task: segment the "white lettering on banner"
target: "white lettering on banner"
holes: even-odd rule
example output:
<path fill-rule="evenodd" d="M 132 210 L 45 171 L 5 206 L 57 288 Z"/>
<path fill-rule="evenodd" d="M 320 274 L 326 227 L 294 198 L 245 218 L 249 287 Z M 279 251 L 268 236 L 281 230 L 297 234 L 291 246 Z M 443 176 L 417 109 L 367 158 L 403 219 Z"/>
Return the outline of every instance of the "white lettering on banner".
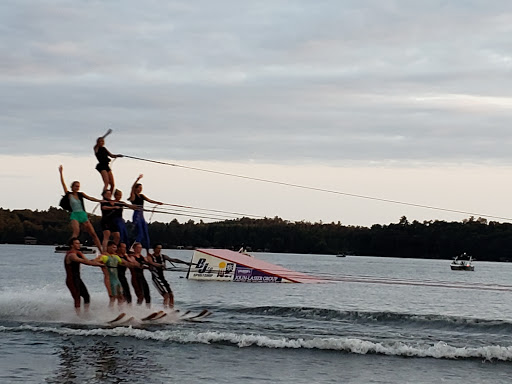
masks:
<path fill-rule="evenodd" d="M 193 277 L 213 277 L 213 274 L 211 273 L 195 273 L 194 272 Z"/>
<path fill-rule="evenodd" d="M 243 276 L 236 276 L 235 279 L 236 282 L 244 282 L 265 283 L 273 283 L 277 282 L 279 278 L 275 276 L 249 276 L 251 277 Z"/>

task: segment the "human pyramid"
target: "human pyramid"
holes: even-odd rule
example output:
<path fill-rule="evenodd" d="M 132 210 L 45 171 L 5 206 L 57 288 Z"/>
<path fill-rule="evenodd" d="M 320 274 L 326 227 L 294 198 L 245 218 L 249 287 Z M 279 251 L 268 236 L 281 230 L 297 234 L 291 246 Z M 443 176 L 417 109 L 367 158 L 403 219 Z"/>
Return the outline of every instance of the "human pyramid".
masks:
<path fill-rule="evenodd" d="M 123 155 L 110 153 L 105 146 L 105 139 L 112 131 L 108 130 L 106 134 L 98 138 L 94 147 L 95 155 L 98 161 L 96 168 L 101 175 L 104 185 L 101 201 L 80 191 L 80 181 L 73 181 L 70 192 L 64 180 L 62 164 L 59 167 L 60 179 L 65 194 L 60 205 L 70 212 L 70 224 L 73 232 L 69 244 L 70 248 L 65 257 L 66 283 L 74 300 L 75 311 L 80 316 L 81 298 L 83 298 L 85 311 L 89 309 L 90 296 L 80 276 L 80 264 L 101 267 L 104 275 L 104 281 L 110 300 L 109 306 L 113 307 L 116 299 L 119 305 L 132 303 L 132 295 L 125 275 L 127 267 L 131 273 L 131 282 L 139 306 L 144 302 L 150 308 L 151 300 L 149 287 L 144 275 L 145 268 L 150 270 L 154 286 L 163 297 L 165 307 L 174 307 L 174 295 L 163 273 L 165 269 L 165 262 L 190 264 L 179 259 L 171 258 L 161 253 L 162 244 L 153 245 L 153 253 L 150 252 L 150 242 L 147 223 L 144 218 L 144 201 L 159 205 L 163 203 L 150 199 L 142 193 L 142 186 L 139 182 L 143 175 L 139 175 L 132 186 L 129 200 L 131 204 L 122 201 L 122 192 L 115 188 L 114 178 L 110 165 L 111 158 L 117 158 Z M 84 199 L 100 203 L 102 216 L 101 225 L 103 238 L 101 243 L 85 211 Z M 81 226 L 89 233 L 100 253 L 95 259 L 87 259 L 81 251 L 81 244 L 78 238 Z M 136 238 L 131 250 L 127 252 L 128 235 L 123 217 L 123 208 L 133 209 L 133 220 L 136 230 Z M 142 248 L 146 249 L 146 257 L 141 254 Z"/>

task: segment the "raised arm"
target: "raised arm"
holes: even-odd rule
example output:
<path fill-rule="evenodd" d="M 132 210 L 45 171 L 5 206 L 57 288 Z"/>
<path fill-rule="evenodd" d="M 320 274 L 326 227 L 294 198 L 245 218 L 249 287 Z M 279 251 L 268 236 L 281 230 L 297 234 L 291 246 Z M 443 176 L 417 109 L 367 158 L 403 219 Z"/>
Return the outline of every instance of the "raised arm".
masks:
<path fill-rule="evenodd" d="M 59 167 L 60 178 L 63 189 L 65 194 L 69 193 L 68 192 L 68 190 L 66 184 L 64 180 L 63 171 L 63 167 L 61 164 Z"/>
<path fill-rule="evenodd" d="M 137 178 L 132 186 L 131 191 L 130 197 L 129 200 L 132 201 L 135 199 L 135 192 L 136 186 L 138 182 L 143 176 L 143 174 L 140 174 Z"/>

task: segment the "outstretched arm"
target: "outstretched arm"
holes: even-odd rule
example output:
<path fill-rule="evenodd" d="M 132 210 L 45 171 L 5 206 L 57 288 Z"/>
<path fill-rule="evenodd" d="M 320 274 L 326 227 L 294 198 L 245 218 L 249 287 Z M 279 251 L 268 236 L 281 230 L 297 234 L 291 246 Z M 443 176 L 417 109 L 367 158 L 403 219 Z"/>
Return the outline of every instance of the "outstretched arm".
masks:
<path fill-rule="evenodd" d="M 145 257 L 145 261 L 150 265 L 152 265 L 158 268 L 163 268 L 163 265 L 158 263 L 154 262 L 150 256 L 149 255 Z"/>
<path fill-rule="evenodd" d="M 108 156 L 112 158 L 123 157 L 123 155 L 121 154 L 113 154 L 105 148 L 107 152 Z"/>
<path fill-rule="evenodd" d="M 98 202 L 99 203 L 103 201 L 104 200 L 99 199 L 89 196 L 86 194 L 82 192 L 83 197 L 87 199 L 88 200 L 95 202 Z"/>
<path fill-rule="evenodd" d="M 69 193 L 68 192 L 68 190 L 64 180 L 63 171 L 63 167 L 61 164 L 59 167 L 60 178 L 63 189 L 65 194 Z"/>
<path fill-rule="evenodd" d="M 159 205 L 161 205 L 164 203 L 160 202 L 150 199 L 144 195 L 142 195 L 145 201 L 149 201 L 147 202 Z"/>
<path fill-rule="evenodd" d="M 76 254 L 71 254 L 69 257 L 72 261 L 77 262 L 88 265 L 93 266 L 104 267 L 104 264 L 96 261 L 97 260 L 91 260 L 84 257 L 81 257 Z"/>
<path fill-rule="evenodd" d="M 166 260 L 172 263 L 184 264 L 187 265 L 192 265 L 192 263 L 184 261 L 180 259 L 172 258 L 166 255 L 162 255 L 164 260 Z"/>
<path fill-rule="evenodd" d="M 117 203 L 122 205 L 127 208 L 134 210 L 137 210 L 141 208 L 137 206 L 132 204 L 128 204 L 124 202 L 120 201 L 117 202 Z"/>

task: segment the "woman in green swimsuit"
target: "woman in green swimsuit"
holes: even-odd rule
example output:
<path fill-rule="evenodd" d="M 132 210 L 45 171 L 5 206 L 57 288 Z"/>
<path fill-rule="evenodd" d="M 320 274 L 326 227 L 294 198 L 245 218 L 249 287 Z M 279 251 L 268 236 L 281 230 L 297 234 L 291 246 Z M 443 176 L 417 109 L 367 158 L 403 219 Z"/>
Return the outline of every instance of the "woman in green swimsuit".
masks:
<path fill-rule="evenodd" d="M 78 181 L 74 181 L 71 185 L 71 191 L 69 191 L 64 180 L 63 171 L 63 165 L 59 166 L 60 177 L 64 192 L 69 198 L 71 209 L 70 222 L 73 232 L 72 237 L 78 237 L 80 233 L 80 225 L 82 225 L 91 236 L 97 248 L 102 252 L 102 248 L 101 243 L 93 227 L 88 218 L 84 205 L 84 198 L 94 202 L 100 202 L 103 201 L 89 196 L 82 192 L 79 192 L 80 184 Z"/>
<path fill-rule="evenodd" d="M 114 241 L 109 240 L 105 252 L 100 256 L 96 260 L 104 264 L 107 268 L 103 270 L 104 274 L 104 282 L 108 292 L 110 301 L 109 303 L 109 307 L 113 307 L 116 300 L 118 301 L 118 305 L 120 305 L 124 302 L 124 298 L 122 286 L 118 276 L 118 266 L 123 264 L 123 260 L 116 254 L 117 246 Z"/>

